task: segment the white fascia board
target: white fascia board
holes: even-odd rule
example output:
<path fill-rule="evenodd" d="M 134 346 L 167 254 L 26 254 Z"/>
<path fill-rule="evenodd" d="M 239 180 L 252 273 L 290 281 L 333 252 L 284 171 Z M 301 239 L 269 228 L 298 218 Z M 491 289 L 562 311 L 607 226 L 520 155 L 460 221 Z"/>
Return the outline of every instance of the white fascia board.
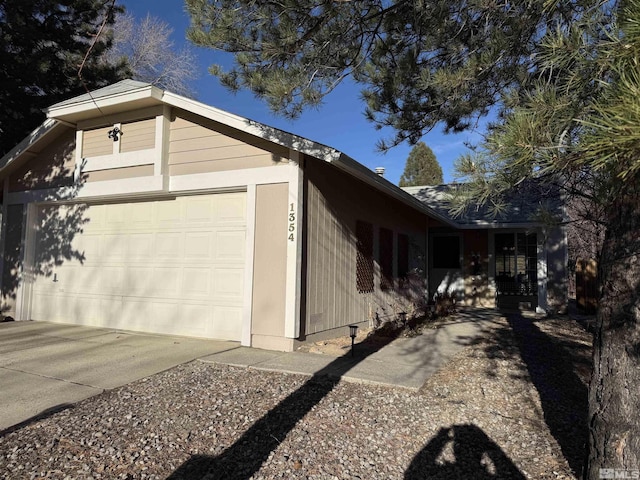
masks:
<path fill-rule="evenodd" d="M 340 157 L 341 153 L 332 148 L 313 141 L 255 121 L 235 115 L 230 113 L 188 98 L 165 91 L 162 100 L 171 106 L 182 109 L 203 117 L 277 144 L 326 161 L 334 161 Z"/>
<path fill-rule="evenodd" d="M 0 175 L 6 167 L 12 163 L 29 149 L 55 129 L 55 127 L 63 123 L 53 119 L 47 119 L 37 128 L 26 137 L 16 146 L 0 159 Z"/>
<path fill-rule="evenodd" d="M 150 85 L 141 88 L 112 94 L 95 98 L 90 98 L 77 102 L 60 106 L 59 107 L 53 106 L 45 110 L 48 118 L 62 117 L 92 110 L 98 110 L 98 108 L 106 108 L 112 106 L 133 102 L 138 100 L 151 99 L 155 99 L 161 101 L 163 91 L 157 87 Z"/>

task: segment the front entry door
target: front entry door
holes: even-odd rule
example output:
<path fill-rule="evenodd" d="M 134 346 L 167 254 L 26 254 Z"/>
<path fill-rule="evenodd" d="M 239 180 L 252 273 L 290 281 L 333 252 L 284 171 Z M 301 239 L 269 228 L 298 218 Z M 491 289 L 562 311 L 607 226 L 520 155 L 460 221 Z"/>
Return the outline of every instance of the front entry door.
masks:
<path fill-rule="evenodd" d="M 430 271 L 429 280 L 429 293 L 431 297 L 437 293 L 455 293 L 457 301 L 461 301 L 464 296 L 464 281 L 462 273 L 462 254 L 461 235 L 454 233 L 433 234 L 430 241 L 431 245 Z"/>
<path fill-rule="evenodd" d="M 497 308 L 522 308 L 535 309 L 538 305 L 537 253 L 537 237 L 535 233 L 523 233 L 495 233 L 495 249 L 494 253 L 495 263 L 495 279 L 497 302 Z"/>

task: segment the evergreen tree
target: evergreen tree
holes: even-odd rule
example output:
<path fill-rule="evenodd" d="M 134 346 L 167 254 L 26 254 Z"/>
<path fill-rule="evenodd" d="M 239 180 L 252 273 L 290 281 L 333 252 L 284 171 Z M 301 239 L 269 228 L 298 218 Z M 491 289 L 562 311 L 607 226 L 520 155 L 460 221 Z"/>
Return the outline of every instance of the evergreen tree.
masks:
<path fill-rule="evenodd" d="M 443 175 L 442 170 L 432 150 L 423 142 L 418 142 L 412 149 L 407 159 L 404 171 L 399 182 L 399 187 L 427 185 L 437 185 L 443 183 Z"/>
<path fill-rule="evenodd" d="M 0 114 L 0 155 L 4 155 L 44 120 L 43 109 L 61 100 L 114 82 L 122 78 L 122 65 L 105 64 L 100 58 L 112 43 L 108 35 L 101 35 L 94 44 L 89 56 L 83 61 L 105 17 L 108 25 L 113 24 L 114 12 L 120 9 L 103 0 L 65 0 L 61 1 L 43 0 L 0 0 Z M 82 64 L 82 81 L 77 74 Z"/>
<path fill-rule="evenodd" d="M 231 91 L 245 87 L 267 102 L 275 113 L 296 117 L 305 107 L 316 106 L 348 75 L 363 86 L 367 116 L 380 127 L 391 126 L 397 133 L 389 142 L 382 141 L 379 146 L 383 149 L 405 140 L 415 143 L 438 123 L 442 123 L 447 131 L 462 131 L 499 101 L 502 89 L 519 85 L 538 72 L 536 51 L 539 41 L 546 33 L 564 29 L 593 8 L 593 2 L 586 0 L 563 0 L 552 5 L 545 0 L 520 0 L 499 4 L 491 0 L 452 1 L 362 0 L 345 1 L 325 0 L 284 0 L 277 2 L 256 2 L 252 0 L 185 0 L 191 20 L 188 38 L 196 44 L 234 53 L 235 65 L 228 70 L 218 64 L 209 68 Z"/>

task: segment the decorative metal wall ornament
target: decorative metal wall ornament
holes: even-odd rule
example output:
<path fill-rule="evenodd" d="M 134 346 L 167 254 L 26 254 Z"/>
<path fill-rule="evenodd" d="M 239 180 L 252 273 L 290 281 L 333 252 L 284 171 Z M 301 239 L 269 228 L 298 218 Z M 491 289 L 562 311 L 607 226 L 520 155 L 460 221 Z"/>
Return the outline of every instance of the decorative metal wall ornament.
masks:
<path fill-rule="evenodd" d="M 119 135 L 122 137 L 123 133 L 117 126 L 108 132 L 108 138 L 113 139 L 114 142 L 117 142 L 119 139 Z"/>

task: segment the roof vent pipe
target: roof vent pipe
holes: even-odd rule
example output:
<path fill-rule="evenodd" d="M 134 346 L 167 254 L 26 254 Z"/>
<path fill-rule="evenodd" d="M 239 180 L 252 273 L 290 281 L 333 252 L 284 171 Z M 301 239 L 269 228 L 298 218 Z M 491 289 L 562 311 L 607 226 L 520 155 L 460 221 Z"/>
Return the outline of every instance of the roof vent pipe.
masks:
<path fill-rule="evenodd" d="M 375 173 L 382 177 L 384 177 L 385 169 L 384 167 L 376 167 L 375 169 Z"/>

